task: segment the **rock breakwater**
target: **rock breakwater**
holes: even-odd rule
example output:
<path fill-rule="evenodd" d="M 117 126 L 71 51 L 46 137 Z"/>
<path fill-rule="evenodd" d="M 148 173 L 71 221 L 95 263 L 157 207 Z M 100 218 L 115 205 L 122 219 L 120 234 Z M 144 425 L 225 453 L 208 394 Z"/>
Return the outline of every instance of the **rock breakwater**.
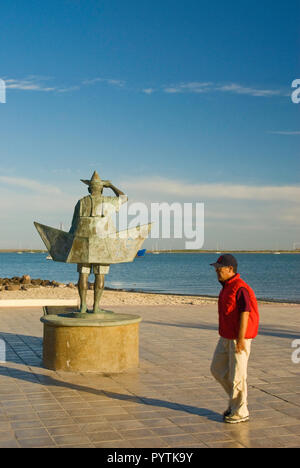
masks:
<path fill-rule="evenodd" d="M 73 283 L 67 283 L 69 284 L 60 283 L 54 280 L 48 280 L 37 278 L 39 279 L 33 279 L 28 275 L 24 275 L 20 277 L 16 276 L 9 278 L 0 278 L 0 291 L 13 291 L 22 290 L 26 291 L 30 289 L 35 288 L 44 287 L 55 288 L 59 287 L 64 288 L 64 287 L 73 288 L 73 289 L 78 286 Z"/>

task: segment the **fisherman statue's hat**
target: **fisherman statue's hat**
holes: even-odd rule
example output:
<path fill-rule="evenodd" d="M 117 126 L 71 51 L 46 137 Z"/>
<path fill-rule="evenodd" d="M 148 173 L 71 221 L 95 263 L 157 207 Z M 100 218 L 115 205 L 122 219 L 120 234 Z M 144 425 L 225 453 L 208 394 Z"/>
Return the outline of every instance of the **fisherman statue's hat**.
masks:
<path fill-rule="evenodd" d="M 103 181 L 100 178 L 97 172 L 95 170 L 90 180 L 86 180 L 80 179 L 82 182 L 89 186 L 94 185 L 103 185 Z"/>

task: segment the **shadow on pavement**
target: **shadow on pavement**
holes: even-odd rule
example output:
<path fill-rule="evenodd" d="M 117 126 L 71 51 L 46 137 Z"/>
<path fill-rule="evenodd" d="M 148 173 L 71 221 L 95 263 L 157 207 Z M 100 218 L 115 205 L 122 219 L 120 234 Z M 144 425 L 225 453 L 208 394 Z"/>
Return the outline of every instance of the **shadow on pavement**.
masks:
<path fill-rule="evenodd" d="M 207 408 L 201 408 L 189 405 L 178 404 L 164 400 L 142 396 L 123 394 L 107 390 L 97 389 L 82 385 L 58 380 L 48 375 L 34 373 L 4 366 L 0 366 L 0 375 L 5 375 L 17 379 L 49 387 L 58 387 L 101 396 L 104 395 L 110 398 L 125 401 L 139 403 L 146 406 L 149 405 L 161 408 L 165 408 L 175 410 L 189 414 L 204 416 L 207 420 L 222 422 L 222 416 L 219 414 Z"/>

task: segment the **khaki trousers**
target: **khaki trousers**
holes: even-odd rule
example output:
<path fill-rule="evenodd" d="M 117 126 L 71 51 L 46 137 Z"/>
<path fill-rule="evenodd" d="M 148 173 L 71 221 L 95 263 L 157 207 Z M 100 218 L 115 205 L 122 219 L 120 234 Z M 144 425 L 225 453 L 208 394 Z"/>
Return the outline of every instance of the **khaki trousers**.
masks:
<path fill-rule="evenodd" d="M 251 339 L 246 339 L 246 351 L 242 351 L 241 353 L 236 353 L 235 347 L 236 347 L 237 340 L 229 340 L 221 337 L 216 348 L 211 366 L 211 373 L 215 378 L 223 387 L 229 397 L 229 406 L 231 409 L 231 414 L 243 418 L 249 416 L 249 413 L 247 403 L 247 366 L 251 348 Z"/>

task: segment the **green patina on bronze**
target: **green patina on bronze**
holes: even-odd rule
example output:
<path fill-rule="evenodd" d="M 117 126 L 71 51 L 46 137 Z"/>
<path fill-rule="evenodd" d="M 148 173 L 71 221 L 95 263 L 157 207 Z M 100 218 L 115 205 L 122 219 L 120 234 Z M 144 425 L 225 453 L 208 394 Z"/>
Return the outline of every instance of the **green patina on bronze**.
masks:
<path fill-rule="evenodd" d="M 90 180 L 82 180 L 88 187 L 89 195 L 79 200 L 75 207 L 71 227 L 67 232 L 34 222 L 34 224 L 51 256 L 54 261 L 78 264 L 79 279 L 78 286 L 80 301 L 80 316 L 89 318 L 86 301 L 89 274 L 93 270 L 95 276 L 93 313 L 103 316 L 109 312 L 100 309 L 99 303 L 104 289 L 104 276 L 108 273 L 110 264 L 114 264 L 133 261 L 138 251 L 151 230 L 151 223 L 117 232 L 112 217 L 128 199 L 126 195 L 109 181 L 101 180 L 96 170 Z M 103 188 L 111 188 L 116 196 L 103 196 Z"/>

